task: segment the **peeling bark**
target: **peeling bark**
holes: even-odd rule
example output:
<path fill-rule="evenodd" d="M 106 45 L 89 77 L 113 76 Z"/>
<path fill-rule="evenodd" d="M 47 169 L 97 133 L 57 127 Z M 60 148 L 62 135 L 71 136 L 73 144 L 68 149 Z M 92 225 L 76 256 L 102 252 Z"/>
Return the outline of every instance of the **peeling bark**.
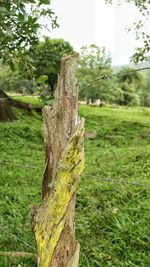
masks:
<path fill-rule="evenodd" d="M 55 92 L 55 101 L 53 107 L 45 107 L 43 112 L 44 122 L 44 134 L 45 150 L 45 154 L 46 168 L 44 176 L 42 190 L 43 199 L 50 190 L 48 186 L 50 182 L 54 180 L 56 173 L 56 171 L 60 157 L 70 138 L 76 130 L 78 122 L 77 115 L 77 104 L 78 100 L 77 83 L 76 73 L 77 69 L 77 57 L 75 56 L 70 59 L 70 57 L 67 57 L 61 61 L 61 68 L 60 75 L 58 78 L 58 85 Z"/>

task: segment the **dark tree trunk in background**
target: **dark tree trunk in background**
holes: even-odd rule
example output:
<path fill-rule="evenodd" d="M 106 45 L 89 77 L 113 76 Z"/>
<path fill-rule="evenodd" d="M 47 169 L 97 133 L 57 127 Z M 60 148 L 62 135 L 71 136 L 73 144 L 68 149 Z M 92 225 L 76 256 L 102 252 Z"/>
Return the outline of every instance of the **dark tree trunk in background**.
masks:
<path fill-rule="evenodd" d="M 0 91 L 0 121 L 5 122 L 10 122 L 16 119 L 16 117 L 13 112 L 9 103 L 9 98 L 1 89 Z"/>
<path fill-rule="evenodd" d="M 16 100 L 10 97 L 4 92 L 1 89 L 0 92 L 0 121 L 6 122 L 10 122 L 17 119 L 13 112 L 11 108 L 12 107 L 19 108 L 17 109 L 22 109 L 26 111 L 30 114 L 34 111 L 40 114 L 42 113 L 42 107 L 36 105 L 32 105 L 28 103 L 23 102 L 18 100 Z"/>

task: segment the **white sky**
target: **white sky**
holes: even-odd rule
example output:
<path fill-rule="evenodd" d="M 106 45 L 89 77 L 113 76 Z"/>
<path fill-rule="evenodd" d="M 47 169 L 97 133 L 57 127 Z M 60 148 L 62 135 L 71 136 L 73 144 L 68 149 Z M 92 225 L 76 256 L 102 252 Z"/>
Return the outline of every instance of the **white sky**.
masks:
<path fill-rule="evenodd" d="M 113 65 L 127 64 L 129 62 L 129 58 L 134 51 L 134 47 L 138 46 L 133 33 L 127 34 L 125 28 L 132 25 L 135 20 L 139 17 L 136 7 L 130 4 L 124 4 L 119 7 L 111 5 L 105 5 L 104 0 L 52 0 L 51 5 L 52 9 L 58 17 L 58 21 L 60 26 L 59 28 L 51 31 L 50 38 L 62 38 L 67 41 L 79 52 L 80 47 L 84 45 L 88 45 L 94 43 L 99 46 L 105 46 L 110 53 L 111 53 Z"/>

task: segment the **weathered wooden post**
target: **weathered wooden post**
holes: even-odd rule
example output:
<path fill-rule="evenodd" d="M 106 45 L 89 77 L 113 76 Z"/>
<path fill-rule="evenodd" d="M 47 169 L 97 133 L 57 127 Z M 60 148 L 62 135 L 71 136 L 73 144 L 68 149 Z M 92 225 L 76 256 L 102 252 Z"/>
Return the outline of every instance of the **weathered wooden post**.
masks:
<path fill-rule="evenodd" d="M 76 77 L 78 56 L 74 55 L 62 59 L 60 75 L 58 79 L 58 84 L 55 95 L 55 101 L 53 107 L 47 106 L 43 110 L 44 124 L 45 159 L 46 166 L 42 186 L 42 202 L 40 206 L 34 214 L 33 221 L 32 223 L 37 244 L 38 264 L 39 267 L 78 267 L 79 251 L 79 245 L 75 238 L 75 228 L 74 223 L 75 203 L 76 193 L 79 177 L 83 169 L 84 161 L 83 147 L 84 131 L 84 121 L 77 116 L 77 101 L 78 97 L 77 88 L 77 81 Z"/>

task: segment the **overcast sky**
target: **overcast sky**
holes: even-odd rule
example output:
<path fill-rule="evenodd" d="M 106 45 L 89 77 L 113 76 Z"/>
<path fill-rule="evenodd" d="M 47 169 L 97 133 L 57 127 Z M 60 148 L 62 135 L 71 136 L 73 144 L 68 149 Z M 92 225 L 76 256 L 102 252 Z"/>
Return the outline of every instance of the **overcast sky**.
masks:
<path fill-rule="evenodd" d="M 135 6 L 128 4 L 124 4 L 119 7 L 111 5 L 105 5 L 103 0 L 52 0 L 51 5 L 52 9 L 58 17 L 59 28 L 54 30 L 50 33 L 51 38 L 62 38 L 70 42 L 73 47 L 74 47 L 78 52 L 81 46 L 94 43 L 99 46 L 105 46 L 110 52 L 112 57 L 112 61 L 113 65 L 125 64 L 129 62 L 129 58 L 132 54 L 134 52 L 134 48 L 138 45 L 135 41 L 134 33 L 127 34 L 126 27 L 132 25 L 136 18 L 138 18 L 138 12 Z"/>

